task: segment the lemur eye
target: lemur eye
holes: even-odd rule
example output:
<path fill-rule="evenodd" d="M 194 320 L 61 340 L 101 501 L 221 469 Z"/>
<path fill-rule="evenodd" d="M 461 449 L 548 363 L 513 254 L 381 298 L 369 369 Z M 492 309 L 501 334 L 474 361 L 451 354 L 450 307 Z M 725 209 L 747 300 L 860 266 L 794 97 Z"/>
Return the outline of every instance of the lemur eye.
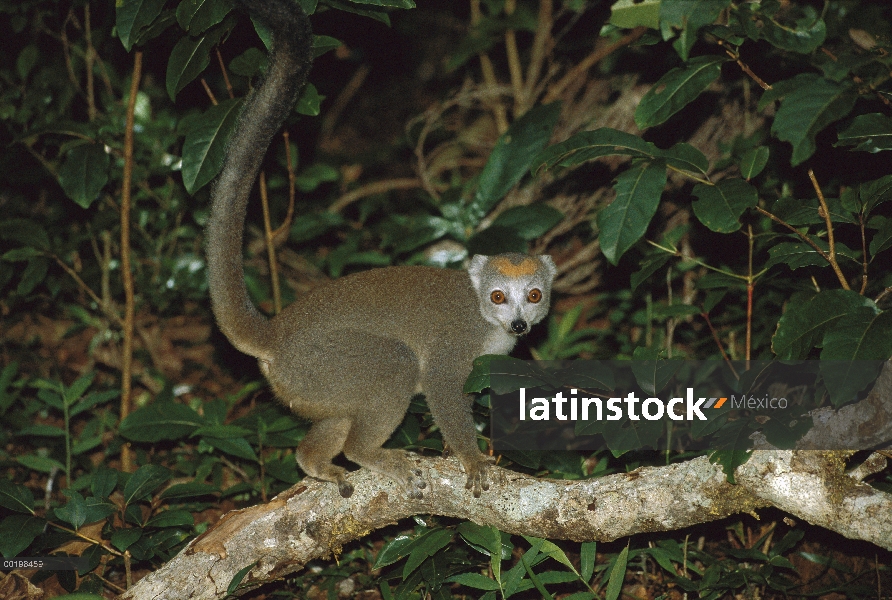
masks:
<path fill-rule="evenodd" d="M 542 298 L 542 292 L 538 289 L 534 289 L 529 292 L 527 297 L 530 303 L 538 303 Z"/>
<path fill-rule="evenodd" d="M 492 292 L 490 297 L 492 302 L 495 304 L 501 304 L 505 302 L 506 298 L 503 292 L 498 290 Z"/>

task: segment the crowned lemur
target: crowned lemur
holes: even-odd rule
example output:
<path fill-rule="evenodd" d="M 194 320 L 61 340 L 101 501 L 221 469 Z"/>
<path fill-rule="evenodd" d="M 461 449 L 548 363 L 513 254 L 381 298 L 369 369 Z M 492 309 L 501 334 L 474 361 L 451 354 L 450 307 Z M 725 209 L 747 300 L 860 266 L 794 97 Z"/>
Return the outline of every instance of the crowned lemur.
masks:
<path fill-rule="evenodd" d="M 212 307 L 220 328 L 237 349 L 259 359 L 260 366 L 278 398 L 296 413 L 314 422 L 296 451 L 298 464 L 310 476 L 336 483 L 343 498 L 354 492 L 343 468 L 331 462 L 342 451 L 349 460 L 399 481 L 411 497 L 420 498 L 426 482 L 403 451 L 381 448 L 404 418 L 412 396 L 422 392 L 446 443 L 459 458 L 468 476 L 466 487 L 476 496 L 489 487 L 488 459 L 478 450 L 471 398 L 461 392 L 475 357 L 484 354 L 508 354 L 518 337 L 546 316 L 555 266 L 550 257 L 515 254 L 473 257 L 467 272 L 418 266 L 386 267 L 343 277 L 317 288 L 273 318 L 262 316 L 248 297 L 242 266 L 243 228 L 249 194 L 271 139 L 295 104 L 312 62 L 312 34 L 307 17 L 296 0 L 237 0 L 237 4 L 272 31 L 273 41 L 264 82 L 249 95 L 229 143 L 224 164 L 212 191 L 212 206 L 207 228 L 207 256 Z"/>

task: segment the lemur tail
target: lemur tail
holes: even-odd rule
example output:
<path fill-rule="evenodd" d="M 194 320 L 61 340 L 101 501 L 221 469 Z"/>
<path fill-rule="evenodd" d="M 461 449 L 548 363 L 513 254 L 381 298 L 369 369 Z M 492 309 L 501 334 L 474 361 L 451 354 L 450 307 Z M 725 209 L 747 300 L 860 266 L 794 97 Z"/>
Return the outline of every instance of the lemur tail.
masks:
<path fill-rule="evenodd" d="M 309 22 L 299 3 L 294 0 L 237 0 L 236 4 L 272 31 L 273 39 L 265 80 L 246 100 L 238 122 L 229 142 L 222 171 L 213 187 L 211 210 L 206 232 L 206 245 L 212 308 L 220 328 L 235 347 L 245 353 L 261 359 L 268 359 L 272 328 L 269 320 L 258 311 L 249 298 L 244 280 L 242 246 L 247 202 L 262 161 L 272 139 L 295 104 L 312 62 L 312 33 Z"/>

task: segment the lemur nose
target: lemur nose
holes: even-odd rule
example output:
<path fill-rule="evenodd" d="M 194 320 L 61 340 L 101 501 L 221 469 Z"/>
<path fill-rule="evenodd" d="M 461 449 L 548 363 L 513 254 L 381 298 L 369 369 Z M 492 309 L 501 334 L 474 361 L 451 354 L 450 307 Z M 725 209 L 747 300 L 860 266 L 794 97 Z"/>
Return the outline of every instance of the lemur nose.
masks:
<path fill-rule="evenodd" d="M 513 321 L 512 321 L 510 325 L 512 330 L 515 334 L 523 334 L 527 329 L 527 323 L 522 320 L 518 319 Z"/>

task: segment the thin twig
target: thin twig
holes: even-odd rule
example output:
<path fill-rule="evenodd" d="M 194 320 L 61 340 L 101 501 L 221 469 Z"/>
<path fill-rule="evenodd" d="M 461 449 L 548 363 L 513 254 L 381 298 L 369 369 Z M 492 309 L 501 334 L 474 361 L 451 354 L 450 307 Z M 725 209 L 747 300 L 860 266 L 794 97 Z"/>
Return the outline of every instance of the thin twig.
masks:
<path fill-rule="evenodd" d="M 524 95 L 527 105 L 524 110 L 534 103 L 533 92 L 536 86 L 546 58 L 546 43 L 550 39 L 553 22 L 553 0 L 540 0 L 536 29 L 531 49 L 531 54 L 526 73 Z"/>
<path fill-rule="evenodd" d="M 263 211 L 264 223 L 265 244 L 267 249 L 268 259 L 273 296 L 274 308 L 274 313 L 279 314 L 282 308 L 275 248 L 273 241 L 274 234 L 271 225 L 266 179 L 264 171 L 261 171 L 259 178 L 261 202 Z"/>
<path fill-rule="evenodd" d="M 500 87 L 495 74 L 495 70 L 491 61 L 486 53 L 479 53 L 479 57 L 481 65 L 481 71 L 485 85 L 492 88 L 496 88 Z M 501 134 L 508 130 L 508 122 L 506 110 L 497 97 L 493 97 L 492 101 L 488 105 L 493 114 L 496 122 L 497 130 Z M 482 19 L 482 13 L 480 9 L 480 0 L 471 0 L 470 4 L 471 12 L 471 23 L 472 27 L 476 27 Z"/>
<path fill-rule="evenodd" d="M 371 195 L 388 192 L 394 190 L 399 190 L 412 189 L 422 187 L 422 181 L 418 178 L 397 178 L 373 182 L 351 191 L 342 196 L 329 207 L 328 212 L 333 213 L 339 213 L 348 205 L 360 199 Z"/>
<path fill-rule="evenodd" d="M 216 54 L 221 72 L 223 76 L 226 88 L 229 95 L 230 99 L 234 99 L 234 91 L 232 85 L 228 76 L 228 72 L 225 66 L 222 56 L 218 47 L 216 50 Z"/>
<path fill-rule="evenodd" d="M 597 48 L 581 61 L 577 64 L 556 83 L 549 89 L 542 103 L 546 104 L 558 99 L 567 87 L 579 78 L 584 76 L 587 71 L 593 66 L 617 50 L 632 43 L 640 38 L 647 32 L 647 28 L 642 26 L 634 29 L 622 38 L 613 44 Z"/>
<path fill-rule="evenodd" d="M 120 213 L 121 235 L 120 241 L 122 281 L 125 294 L 125 312 L 123 328 L 122 369 L 122 381 L 120 411 L 120 417 L 122 421 L 130 414 L 131 404 L 134 318 L 135 306 L 135 294 L 130 259 L 130 228 L 131 192 L 133 169 L 134 128 L 136 99 L 139 89 L 142 65 L 142 52 L 137 50 L 134 54 L 134 63 L 126 116 L 126 124 L 124 146 L 124 163 L 121 196 L 121 208 Z M 133 472 L 134 468 L 133 456 L 129 445 L 125 444 L 121 450 L 121 467 L 124 472 Z"/>
<path fill-rule="evenodd" d="M 505 46 L 514 98 L 514 119 L 518 118 L 525 112 L 527 103 L 526 102 L 522 68 L 516 38 L 516 34 L 513 28 L 505 31 Z M 516 8 L 516 0 L 505 0 L 505 14 L 510 17 L 514 12 Z"/>
<path fill-rule="evenodd" d="M 821 215 L 824 218 L 828 236 L 829 256 L 830 263 L 844 289 L 850 289 L 846 280 L 837 261 L 833 226 L 829 209 L 825 198 L 812 169 L 808 169 L 808 174 L 810 179 L 817 194 L 821 209 Z"/>
<path fill-rule="evenodd" d="M 716 344 L 723 358 L 731 370 L 735 378 L 739 380 L 739 376 L 734 368 L 730 358 L 727 354 L 719 337 L 712 323 L 708 313 L 704 310 L 701 315 L 706 322 Z"/>

